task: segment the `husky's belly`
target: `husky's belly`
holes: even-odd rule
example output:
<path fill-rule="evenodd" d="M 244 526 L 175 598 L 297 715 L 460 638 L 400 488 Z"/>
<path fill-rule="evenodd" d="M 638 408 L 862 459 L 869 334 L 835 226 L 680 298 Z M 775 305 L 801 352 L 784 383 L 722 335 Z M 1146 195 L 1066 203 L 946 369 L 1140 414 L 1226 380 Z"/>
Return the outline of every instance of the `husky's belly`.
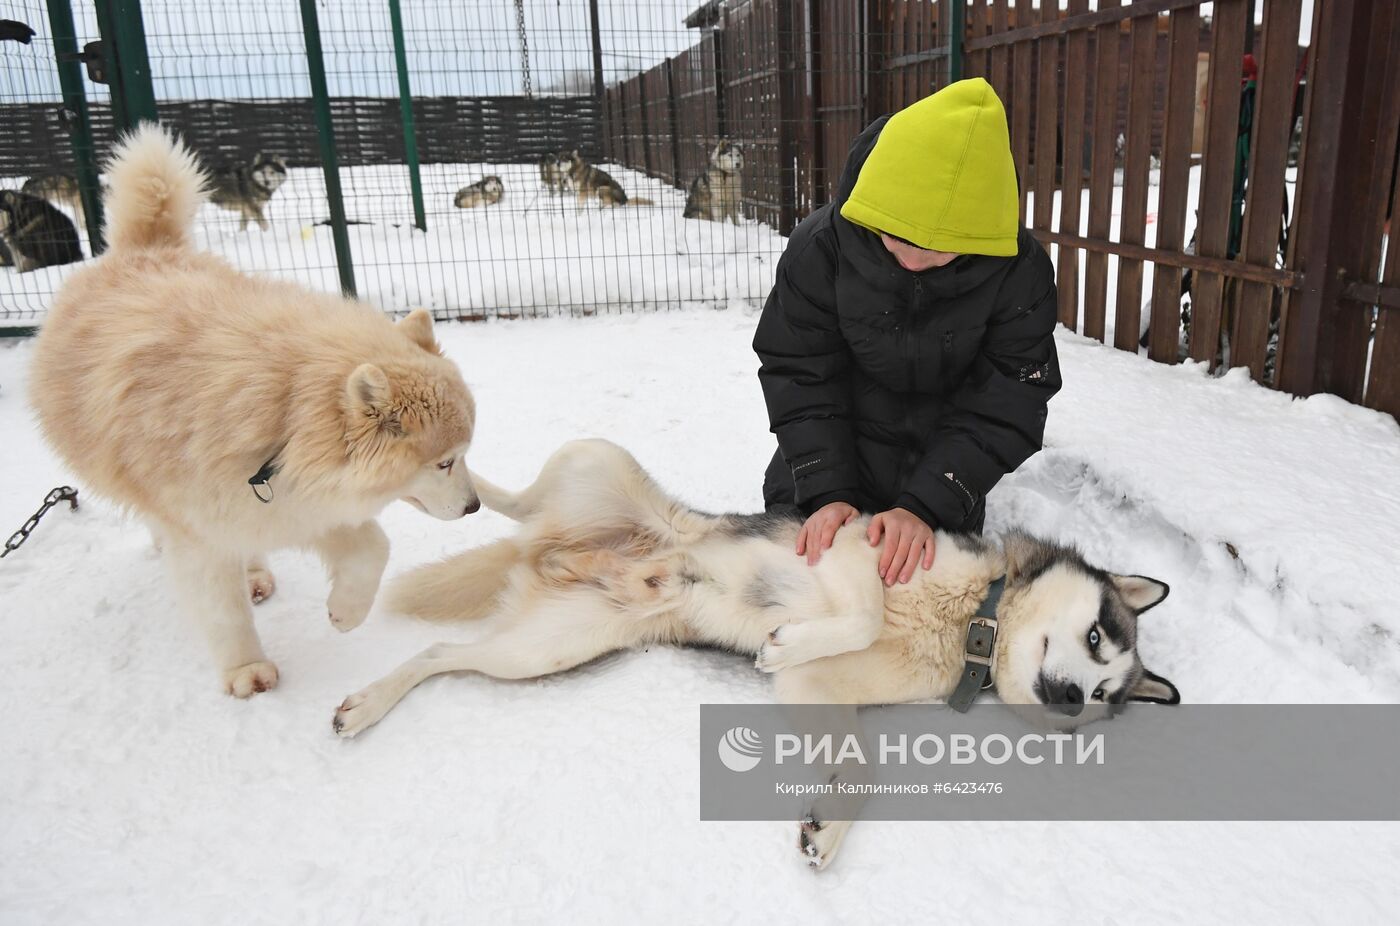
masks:
<path fill-rule="evenodd" d="M 774 519 L 754 532 L 721 531 L 686 550 L 687 573 L 680 578 L 690 587 L 683 609 L 684 619 L 705 642 L 755 654 L 775 627 L 795 619 L 808 620 L 837 615 L 853 607 L 879 607 L 882 596 L 877 570 L 878 549 L 870 547 L 865 538 L 866 518 L 843 527 L 817 564 L 809 566 L 806 557 L 795 554 L 796 538 L 802 523 L 798 520 Z"/>

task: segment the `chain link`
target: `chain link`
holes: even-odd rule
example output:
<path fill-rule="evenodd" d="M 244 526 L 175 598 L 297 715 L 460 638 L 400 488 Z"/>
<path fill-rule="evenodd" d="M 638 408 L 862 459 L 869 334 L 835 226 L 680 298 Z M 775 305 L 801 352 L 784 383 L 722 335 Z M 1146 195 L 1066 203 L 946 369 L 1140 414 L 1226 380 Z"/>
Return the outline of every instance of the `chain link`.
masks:
<path fill-rule="evenodd" d="M 0 553 L 0 558 L 4 558 L 24 543 L 46 513 L 53 507 L 63 501 L 68 500 L 71 506 L 70 510 L 76 510 L 78 506 L 78 491 L 70 486 L 63 486 L 51 490 L 45 498 L 43 504 L 36 513 L 27 520 L 24 525 L 5 542 L 4 551 Z"/>
<path fill-rule="evenodd" d="M 532 97 L 532 79 L 524 7 L 524 0 L 515 0 L 516 23 L 521 53 L 523 87 L 524 97 Z"/>

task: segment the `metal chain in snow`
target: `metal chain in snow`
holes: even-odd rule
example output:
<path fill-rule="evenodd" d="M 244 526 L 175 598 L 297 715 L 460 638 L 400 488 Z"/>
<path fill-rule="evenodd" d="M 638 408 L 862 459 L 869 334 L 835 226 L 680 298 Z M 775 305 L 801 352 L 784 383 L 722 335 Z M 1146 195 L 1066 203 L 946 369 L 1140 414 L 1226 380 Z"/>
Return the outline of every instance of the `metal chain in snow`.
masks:
<path fill-rule="evenodd" d="M 524 96 L 528 98 L 532 96 L 532 82 L 524 6 L 524 0 L 515 0 L 516 23 L 521 53 L 523 86 Z"/>
<path fill-rule="evenodd" d="M 43 504 L 36 513 L 27 520 L 24 525 L 5 542 L 4 549 L 0 554 L 1 559 L 22 545 L 37 526 L 43 516 L 54 506 L 65 500 L 69 501 L 71 506 L 70 511 L 78 508 L 78 491 L 70 486 L 63 486 L 51 490 L 45 498 Z"/>

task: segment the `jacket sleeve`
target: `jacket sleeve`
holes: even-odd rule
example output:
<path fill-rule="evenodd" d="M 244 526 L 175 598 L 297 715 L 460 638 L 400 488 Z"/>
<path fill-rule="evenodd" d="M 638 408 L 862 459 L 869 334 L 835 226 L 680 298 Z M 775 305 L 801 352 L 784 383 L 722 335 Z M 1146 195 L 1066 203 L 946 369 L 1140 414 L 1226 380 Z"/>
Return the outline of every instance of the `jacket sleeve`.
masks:
<path fill-rule="evenodd" d="M 813 235 L 802 235 L 798 229 L 778 265 L 775 283 L 762 312 L 752 346 L 760 359 L 759 379 L 764 393 L 772 432 L 776 435 L 782 455 L 793 474 L 796 504 L 807 512 L 837 499 L 856 505 L 858 482 L 851 409 L 849 349 L 839 329 L 835 305 L 834 278 L 835 256 Z"/>
<path fill-rule="evenodd" d="M 960 530 L 996 483 L 1042 447 L 1048 402 L 1062 386 L 1053 334 L 1057 319 L 1056 290 L 1049 258 L 1037 247 L 1031 286 L 1007 286 L 1032 296 L 1009 302 L 991 318 L 980 349 L 962 386 L 950 398 L 951 409 L 927 439 L 923 458 L 907 480 L 896 504 L 922 516 L 932 526 Z"/>

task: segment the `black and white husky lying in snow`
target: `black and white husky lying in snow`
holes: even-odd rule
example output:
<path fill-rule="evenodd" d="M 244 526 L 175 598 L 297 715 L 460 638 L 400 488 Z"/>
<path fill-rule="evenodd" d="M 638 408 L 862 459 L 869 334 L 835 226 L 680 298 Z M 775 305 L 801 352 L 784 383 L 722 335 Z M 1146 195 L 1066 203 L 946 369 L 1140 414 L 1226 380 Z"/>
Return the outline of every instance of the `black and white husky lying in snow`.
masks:
<path fill-rule="evenodd" d="M 792 552 L 802 519 L 798 512 L 709 516 L 667 496 L 627 451 L 605 440 L 572 441 L 553 454 L 532 486 L 514 494 L 473 476 L 482 503 L 522 524 L 516 535 L 405 574 L 390 589 L 391 608 L 438 620 L 490 618 L 490 631 L 472 644 L 436 644 L 341 704 L 334 717 L 334 730 L 351 737 L 377 722 L 414 686 L 438 673 L 469 670 L 504 679 L 536 677 L 570 669 L 610 652 L 658 643 L 704 644 L 755 655 L 757 668 L 773 674 L 778 698 L 784 703 L 862 705 L 949 698 L 969 665 L 985 665 L 1006 704 L 1043 705 L 1057 727 L 1072 726 L 1126 701 L 1179 702 L 1175 686 L 1144 668 L 1136 650 L 1138 616 L 1167 597 L 1167 585 L 1146 577 L 1112 575 L 1087 564 L 1076 552 L 1015 532 L 999 548 L 979 537 L 938 532 L 935 564 L 906 584 L 886 588 L 876 571 L 879 554 L 860 529 L 844 529 L 814 567 Z M 850 822 L 807 819 L 798 842 L 811 863 L 822 867 L 834 856 Z M 966 646 L 977 610 L 998 580 L 1004 580 L 987 659 L 971 664 Z"/>

